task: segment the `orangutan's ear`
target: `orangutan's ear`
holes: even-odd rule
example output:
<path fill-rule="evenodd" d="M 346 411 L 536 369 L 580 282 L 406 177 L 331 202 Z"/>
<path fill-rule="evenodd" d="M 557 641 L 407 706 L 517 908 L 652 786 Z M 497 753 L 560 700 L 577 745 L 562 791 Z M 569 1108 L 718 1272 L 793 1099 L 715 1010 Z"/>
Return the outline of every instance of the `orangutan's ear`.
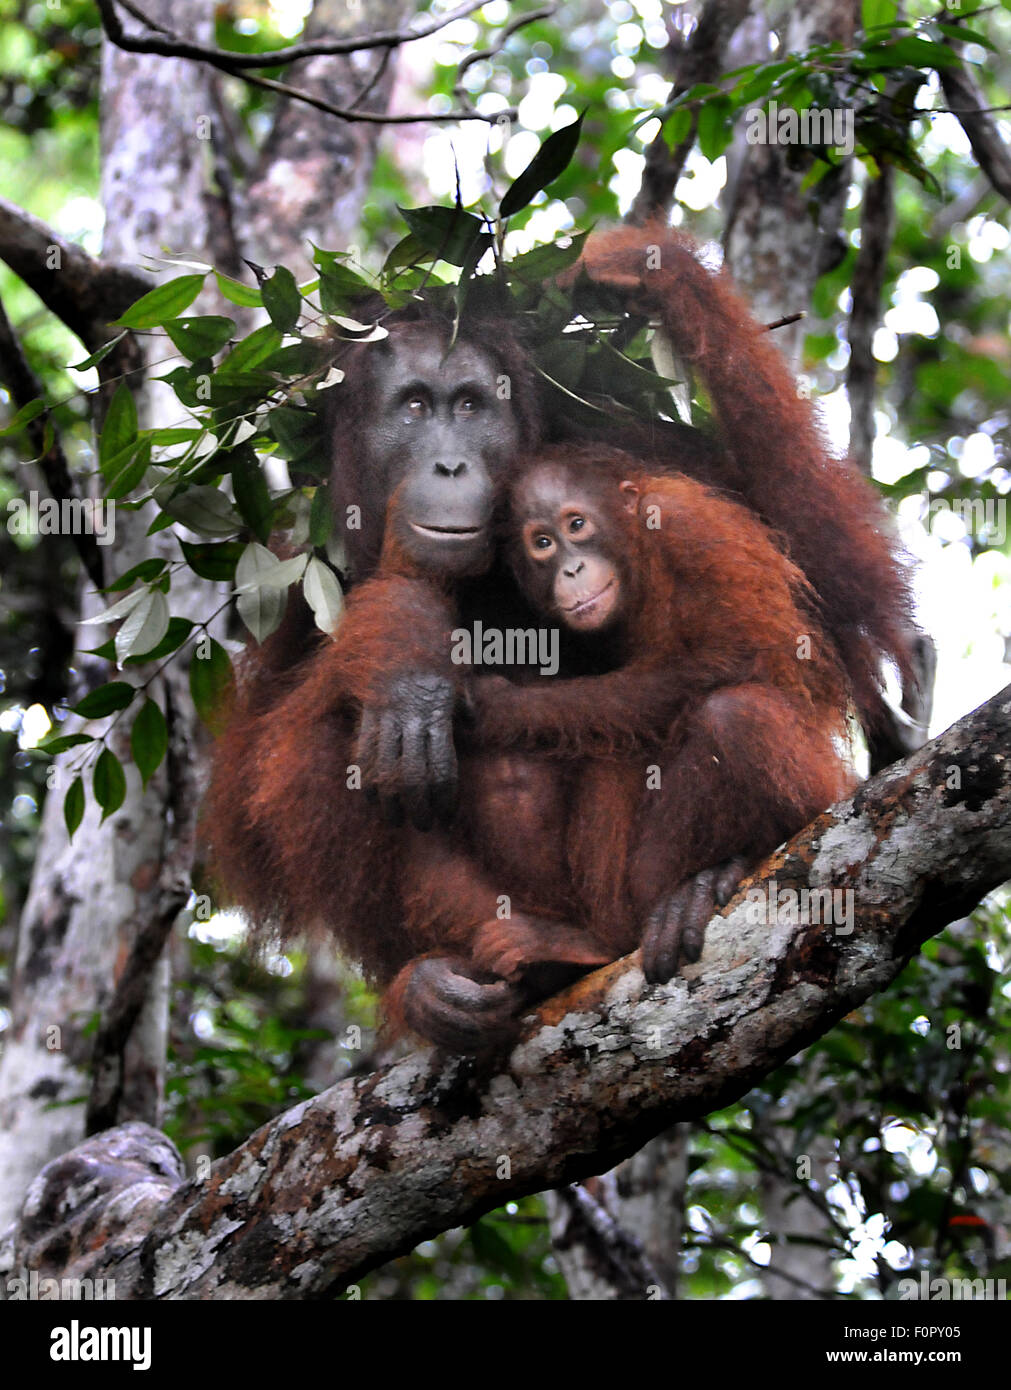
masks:
<path fill-rule="evenodd" d="M 631 514 L 634 514 L 638 508 L 640 493 L 638 486 L 630 481 L 623 481 L 620 485 L 620 490 L 622 494 L 624 509 Z"/>

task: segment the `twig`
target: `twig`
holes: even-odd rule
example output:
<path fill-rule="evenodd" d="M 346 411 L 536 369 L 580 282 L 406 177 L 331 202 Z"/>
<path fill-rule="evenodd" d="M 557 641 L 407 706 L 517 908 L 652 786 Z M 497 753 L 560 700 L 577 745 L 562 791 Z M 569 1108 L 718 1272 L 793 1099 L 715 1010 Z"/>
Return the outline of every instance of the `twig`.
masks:
<path fill-rule="evenodd" d="M 555 13 L 556 7 L 554 3 L 518 16 L 506 25 L 492 46 L 466 55 L 458 65 L 454 90 L 454 94 L 469 111 L 476 112 L 462 83 L 462 77 L 469 67 L 481 61 L 486 61 L 499 53 L 513 34 L 522 28 L 541 19 L 548 19 Z M 500 120 L 505 113 L 499 110 L 495 115 L 495 120 Z"/>
<path fill-rule="evenodd" d="M 469 0 L 443 16 L 430 18 L 413 28 L 360 35 L 316 39 L 279 49 L 256 53 L 240 53 L 194 42 L 152 21 L 135 5 L 122 0 L 96 0 L 105 31 L 112 42 L 125 50 L 207 62 L 215 65 L 228 64 L 228 70 L 238 75 L 244 70 L 283 66 L 308 57 L 338 55 L 378 48 L 394 48 L 430 35 L 481 8 L 487 0 Z M 154 32 L 141 36 L 126 33 L 115 8 L 117 3 Z"/>
<path fill-rule="evenodd" d="M 356 109 L 362 93 L 349 108 L 337 106 L 291 85 L 253 73 L 252 69 L 280 66 L 312 56 L 337 55 L 380 48 L 388 50 L 435 32 L 478 9 L 485 0 L 470 0 L 449 14 L 411 30 L 389 31 L 378 34 L 314 40 L 270 52 L 254 54 L 236 53 L 187 40 L 163 28 L 146 35 L 127 34 L 114 6 L 125 0 L 96 0 L 107 39 L 125 51 L 159 55 L 204 63 L 253 85 L 292 100 L 300 101 L 334 117 L 348 121 L 387 125 L 475 120 L 493 123 L 505 117 L 515 119 L 515 110 L 482 113 L 470 108 L 439 113 L 427 111 L 397 114 L 379 113 Z M 137 6 L 125 6 L 131 15 L 154 28 Z"/>
<path fill-rule="evenodd" d="M 763 326 L 764 331 L 769 332 L 792 324 L 801 320 L 806 317 L 806 311 L 799 311 L 780 318 Z"/>

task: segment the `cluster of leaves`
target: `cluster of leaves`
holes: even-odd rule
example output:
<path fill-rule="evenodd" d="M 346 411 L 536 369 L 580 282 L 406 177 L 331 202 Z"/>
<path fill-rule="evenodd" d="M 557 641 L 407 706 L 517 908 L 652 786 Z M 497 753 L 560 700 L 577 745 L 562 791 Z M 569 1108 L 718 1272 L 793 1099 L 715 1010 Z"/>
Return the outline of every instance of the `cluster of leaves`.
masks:
<path fill-rule="evenodd" d="M 365 1036 L 371 1036 L 373 1001 L 361 981 L 350 978 L 328 1011 L 326 1029 L 305 1027 L 304 960 L 297 951 L 290 954 L 290 969 L 277 973 L 247 948 L 241 936 L 205 942 L 191 932 L 185 943 L 190 957 L 173 990 L 166 1088 L 167 1111 L 165 1129 L 190 1160 L 200 1151 L 213 1159 L 232 1151 L 256 1128 L 314 1091 L 307 1078 L 317 1048 L 326 1048 L 325 1068 L 332 1074 L 335 1068 L 332 1052 L 338 1050 L 346 1068 L 356 1057 L 348 1050 L 336 1048 L 329 1038 L 352 1025 Z"/>
<path fill-rule="evenodd" d="M 360 1282 L 360 1298 L 371 1301 L 470 1301 L 565 1300 L 568 1294 L 554 1257 L 543 1200 L 532 1196 L 490 1213 L 467 1228 L 448 1232 L 417 1247 L 413 1252 L 373 1272 Z"/>
<path fill-rule="evenodd" d="M 280 623 L 290 586 L 299 584 L 321 630 L 333 632 L 342 611 L 342 552 L 331 523 L 324 393 L 342 389 L 341 355 L 350 345 L 377 342 L 388 336 L 382 319 L 420 296 L 451 323 L 453 339 L 469 315 L 501 314 L 513 319 L 547 388 L 563 395 L 568 412 L 631 411 L 650 414 L 669 402 L 671 381 L 652 370 L 645 323 L 593 298 L 584 283 L 562 291 L 553 280 L 579 258 L 585 233 L 562 245 L 544 245 L 504 263 L 501 252 L 506 223 L 567 168 L 579 140 L 581 118 L 547 138 L 530 164 L 505 194 L 494 217 L 458 206 L 401 209 L 408 230 L 374 279 L 351 264 L 346 254 L 313 247 L 317 278 L 300 286 L 288 268 L 254 268 L 255 287 L 196 263 L 142 297 L 117 321 L 118 335 L 76 366 L 80 370 L 100 363 L 126 333 L 163 333 L 185 361 L 164 375 L 186 413 L 186 422 L 169 428 L 140 429 L 134 397 L 122 381 L 111 398 L 99 440 L 98 461 L 106 498 L 125 511 L 154 506 L 149 536 L 180 523 L 201 539 L 179 542 L 179 557 L 149 557 L 117 577 L 105 590 L 113 602 L 85 622 L 116 625 L 115 635 L 92 652 L 119 668 L 155 665 L 144 681 L 111 680 L 72 707 L 86 721 L 133 712 L 130 751 L 146 785 L 165 757 L 169 734 L 159 706 L 146 692 L 164 664 L 188 646 L 191 693 L 200 716 L 213 727 L 232 677 L 228 654 L 206 630 L 215 613 L 199 622 L 170 612 L 172 575 L 185 567 L 205 581 L 230 585 L 243 623 L 260 642 Z M 107 736 L 83 731 L 54 735 L 40 746 L 49 755 L 80 747 L 93 770 L 92 791 L 105 819 L 122 805 L 127 790 L 123 767 Z M 268 321 L 242 336 L 232 316 L 187 312 L 212 277 L 222 298 L 241 309 L 263 311 Z M 87 793 L 80 770 L 63 801 L 71 835 L 82 821 Z M 266 546 L 273 531 L 286 530 L 301 553 L 281 560 Z M 285 461 L 289 484 L 272 487 L 266 464 L 271 457 Z M 19 431 L 43 406 L 33 401 L 7 427 Z"/>
<path fill-rule="evenodd" d="M 75 112 L 86 108 L 93 113 L 97 99 L 100 66 L 101 34 L 94 5 L 88 0 L 64 0 L 58 5 L 4 4 L 2 11 L 3 28 L 0 32 L 0 107 L 5 127 L 28 134 L 60 127 L 65 132 L 67 119 Z"/>
<path fill-rule="evenodd" d="M 1001 1254 L 999 1237 L 1011 1188 L 1011 1152 L 1005 1127 L 1011 1093 L 1007 1042 L 1011 1002 L 998 987 L 1000 961 L 985 954 L 979 939 L 988 937 L 1005 962 L 1011 945 L 1005 912 L 995 900 L 928 943 L 890 990 L 872 999 L 737 1104 L 710 1119 L 693 1152 L 687 1198 L 695 1217 L 685 1256 L 686 1288 L 691 1297 L 721 1296 L 760 1272 L 746 1253 L 769 1234 L 755 1189 L 755 1170 L 769 1174 L 802 1205 L 813 1200 L 822 1216 L 815 1221 L 831 1263 L 855 1260 L 860 1236 L 851 1228 L 853 1207 L 865 1223 L 876 1216 L 881 1240 L 899 1243 L 904 1253 L 861 1250 L 857 1264 L 844 1268 L 855 1296 L 897 1297 L 900 1277 L 1011 1278 L 1011 1260 Z M 798 1159 L 815 1154 L 810 1177 L 798 1176 Z M 825 1134 L 832 1135 L 830 1162 L 822 1164 Z"/>
<path fill-rule="evenodd" d="M 711 161 L 723 154 L 732 141 L 740 113 L 767 109 L 772 101 L 780 111 L 831 110 L 853 112 L 857 157 L 872 165 L 895 164 L 932 191 L 940 191 L 935 178 L 919 156 L 909 125 L 918 114 L 914 101 L 928 74 L 958 65 L 961 61 L 951 42 L 972 42 L 994 53 L 997 47 L 986 35 L 961 22 L 980 8 L 982 0 L 968 0 L 958 7 L 957 16 L 944 9 L 921 21 L 899 19 L 897 0 L 863 0 L 863 29 L 852 48 L 831 40 L 776 59 L 743 66 L 725 74 L 721 84 L 697 83 L 667 104 L 640 117 L 638 123 L 658 117 L 664 121 L 663 135 L 674 150 L 695 130 L 700 150 Z M 798 151 L 797 157 L 812 163 L 805 184 L 812 186 L 839 162 L 832 145 L 824 144 Z"/>

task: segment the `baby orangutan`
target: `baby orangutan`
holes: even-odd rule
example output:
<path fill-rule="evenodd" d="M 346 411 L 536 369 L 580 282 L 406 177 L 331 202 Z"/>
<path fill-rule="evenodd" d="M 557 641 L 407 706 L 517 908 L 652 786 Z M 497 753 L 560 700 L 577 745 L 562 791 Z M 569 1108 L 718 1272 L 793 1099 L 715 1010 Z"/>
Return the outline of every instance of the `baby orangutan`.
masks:
<path fill-rule="evenodd" d="M 565 447 L 541 455 L 509 481 L 506 544 L 518 585 L 543 620 L 559 624 L 570 634 L 569 662 L 596 675 L 511 682 L 500 676 L 475 676 L 469 685 L 475 725 L 462 731 L 459 807 L 449 832 L 419 837 L 416 848 L 431 869 L 415 886 L 408 859 L 407 902 L 425 918 L 428 937 L 460 942 L 470 932 L 469 959 L 454 965 L 453 979 L 407 970 L 401 1001 L 410 1026 L 447 1041 L 466 1028 L 471 1005 L 460 975 L 483 970 L 522 986 L 539 962 L 600 963 L 642 946 L 646 978 L 663 981 L 700 954 L 705 924 L 751 866 L 846 791 L 850 782 L 840 751 L 845 733 L 847 692 L 831 647 L 813 619 L 808 584 L 751 512 L 684 476 L 645 476 L 637 461 L 615 450 Z"/>

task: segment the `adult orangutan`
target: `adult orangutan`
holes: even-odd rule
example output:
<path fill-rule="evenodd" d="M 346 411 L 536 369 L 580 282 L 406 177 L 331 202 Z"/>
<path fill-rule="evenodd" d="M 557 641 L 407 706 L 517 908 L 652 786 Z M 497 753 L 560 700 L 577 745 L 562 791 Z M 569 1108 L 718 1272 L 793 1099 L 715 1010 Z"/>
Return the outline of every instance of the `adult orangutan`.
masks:
<path fill-rule="evenodd" d="M 343 945 L 386 981 L 424 948 L 440 953 L 400 976 L 393 996 L 422 1029 L 447 1006 L 445 1031 L 514 1013 L 518 996 L 445 966 L 445 935 L 432 947 L 389 924 L 398 904 L 405 839 L 394 835 L 359 794 L 337 799 L 326 794 L 328 773 L 346 781 L 352 764 L 391 807 L 404 806 L 415 824 L 428 824 L 451 804 L 456 772 L 452 721 L 459 692 L 458 674 L 441 669 L 445 652 L 424 616 L 433 593 L 445 596 L 456 623 L 527 625 L 530 615 L 498 565 L 486 574 L 491 492 L 541 440 L 569 440 L 582 432 L 556 410 L 547 413 L 516 338 L 502 325 L 470 324 L 450 352 L 449 325 L 400 313 L 389 317 L 387 344 L 353 346 L 343 362 L 347 376 L 333 401 L 334 491 L 338 522 L 361 519 L 347 531 L 355 578 L 366 577 L 375 565 L 385 505 L 397 486 L 406 484 L 408 534 L 427 543 L 426 572 L 440 583 L 386 595 L 387 625 L 373 623 L 358 661 L 355 698 L 363 709 L 358 734 L 346 713 L 319 718 L 310 742 L 319 772 L 293 802 L 271 803 L 271 771 L 292 750 L 288 713 L 320 711 L 318 680 L 330 650 L 283 631 L 253 661 L 216 762 L 205 821 L 224 885 L 257 921 L 305 925 L 322 918 Z M 879 660 L 889 656 L 902 665 L 905 590 L 871 490 L 850 468 L 825 456 L 809 404 L 798 397 L 778 353 L 726 282 L 702 267 L 684 237 L 658 227 L 622 230 L 591 239 L 582 263 L 586 273 L 636 308 L 658 316 L 680 357 L 695 368 L 712 401 L 716 439 L 666 420 L 638 425 L 626 417 L 603 434 L 619 432 L 650 475 L 676 469 L 719 483 L 779 530 L 790 558 L 808 575 L 817 622 L 832 639 L 865 720 L 874 717 Z M 691 945 L 718 885 L 709 864 L 671 896 L 656 958 L 676 959 L 683 937 Z M 553 806 L 560 783 L 535 750 L 519 761 L 525 806 Z M 570 644 L 566 671 L 599 675 L 611 658 L 606 644 Z M 281 842 L 286 833 L 316 847 L 312 871 L 293 884 Z M 769 745 L 789 763 L 794 732 L 784 737 L 782 703 L 769 703 Z M 633 808 L 618 825 L 607 815 L 606 834 L 639 835 Z M 346 625 L 337 645 L 350 652 L 351 628 Z M 752 620 L 750 595 L 742 591 L 743 619 Z M 428 854 L 439 873 L 443 863 L 430 844 Z M 745 711 L 752 727 L 761 699 Z M 670 837 L 658 819 L 653 835 Z M 553 837 L 526 836 L 549 847 Z M 407 989 L 415 975 L 425 988 Z"/>
<path fill-rule="evenodd" d="M 757 325 L 725 273 L 713 274 L 698 260 L 697 249 L 687 235 L 655 223 L 641 228 L 623 228 L 592 235 L 572 276 L 581 275 L 614 296 L 617 305 L 658 320 L 679 360 L 695 374 L 709 396 L 716 432 L 711 435 L 673 421 L 604 413 L 592 433 L 595 442 L 621 446 L 643 461 L 654 475 L 675 470 L 722 489 L 744 502 L 784 539 L 787 553 L 812 585 L 821 624 L 835 645 L 849 680 L 857 713 L 870 731 L 882 718 L 881 664 L 889 660 L 909 679 L 909 592 L 880 499 L 866 480 L 848 462 L 829 456 L 811 402 L 801 395 L 770 335 Z M 364 779 L 395 801 L 398 787 L 408 802 L 418 802 L 418 781 L 444 788 L 452 782 L 452 765 L 429 766 L 414 748 L 402 764 L 379 760 L 375 743 L 360 750 Z M 394 747 L 414 716 L 411 680 L 399 684 L 397 697 L 372 712 L 384 728 L 384 748 Z M 556 407 L 550 415 L 539 404 L 534 423 L 540 441 L 558 443 L 587 438 L 587 428 Z M 451 747 L 450 730 L 445 726 L 435 742 L 441 750 Z M 449 702 L 436 718 L 449 725 Z"/>
<path fill-rule="evenodd" d="M 840 795 L 848 783 L 837 745 L 845 731 L 846 691 L 833 650 L 812 619 L 809 586 L 751 512 L 685 477 L 646 477 L 639 462 L 616 451 L 569 446 L 548 451 L 511 481 L 506 541 L 519 585 L 541 618 L 563 624 L 583 648 L 578 666 L 602 673 L 566 679 L 475 677 L 450 659 L 459 614 L 448 584 L 433 583 L 399 491 L 392 499 L 380 573 L 352 595 L 340 640 L 319 649 L 298 684 L 271 713 L 272 755 L 249 799 L 249 816 L 272 834 L 278 860 L 268 871 L 286 884 L 280 924 L 325 923 L 382 987 L 388 1018 L 454 1050 L 479 1050 L 508 1037 L 523 1005 L 568 975 L 633 950 L 644 937 L 644 966 L 650 979 L 664 979 L 698 953 L 713 894 L 727 898 L 743 870 Z M 407 632 L 443 679 L 470 691 L 476 722 L 460 751 L 460 798 L 450 826 L 429 832 L 389 830 L 347 778 L 348 729 L 368 701 L 377 657 L 398 632 Z M 370 914 L 368 931 L 345 908 L 366 898 L 369 885 L 398 893 L 387 914 Z M 326 830 L 334 815 L 363 817 L 355 848 L 334 846 Z M 336 808 L 323 817 L 284 814 L 293 805 Z"/>

